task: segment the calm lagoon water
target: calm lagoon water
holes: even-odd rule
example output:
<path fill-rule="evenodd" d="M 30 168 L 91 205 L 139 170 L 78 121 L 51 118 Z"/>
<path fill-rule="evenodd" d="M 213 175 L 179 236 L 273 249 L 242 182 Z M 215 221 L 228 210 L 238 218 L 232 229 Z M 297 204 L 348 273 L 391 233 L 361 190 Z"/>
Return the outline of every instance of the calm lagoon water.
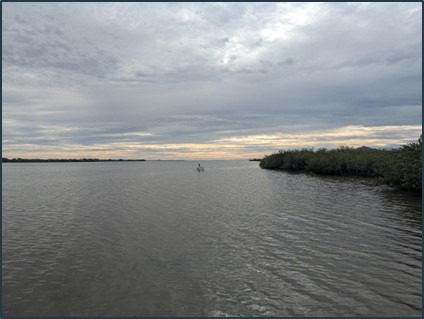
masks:
<path fill-rule="evenodd" d="M 196 162 L 151 162 L 75 163 L 51 163 L 3 164 L 3 316 L 181 316 L 185 315 L 224 316 L 270 315 L 281 316 L 363 316 L 421 316 L 422 302 L 421 198 L 381 187 L 371 186 L 368 180 L 315 177 L 260 169 L 257 162 L 239 161 L 203 161 L 206 171 L 202 173 L 195 172 Z"/>

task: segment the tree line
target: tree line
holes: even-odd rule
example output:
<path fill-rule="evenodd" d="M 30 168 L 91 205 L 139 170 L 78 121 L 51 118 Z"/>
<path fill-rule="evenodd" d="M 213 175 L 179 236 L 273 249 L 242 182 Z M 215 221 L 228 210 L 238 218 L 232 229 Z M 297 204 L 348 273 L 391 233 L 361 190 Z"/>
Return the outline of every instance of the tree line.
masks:
<path fill-rule="evenodd" d="M 282 150 L 277 153 L 266 156 L 260 161 L 260 167 L 267 169 L 279 169 L 291 171 L 309 172 L 324 175 L 354 176 L 369 177 L 376 178 L 379 184 L 386 184 L 403 190 L 414 191 L 421 191 L 422 187 L 422 135 L 417 142 L 409 143 L 398 148 L 386 149 L 377 149 L 365 147 L 355 148 L 343 146 L 336 149 L 329 150 L 324 148 L 316 150 L 311 149 L 289 150 Z"/>
<path fill-rule="evenodd" d="M 42 162 L 90 162 L 121 161 L 146 161 L 143 159 L 105 159 L 91 158 L 69 159 L 33 159 L 15 158 L 11 159 L 2 157 L 2 162 L 6 163 L 9 162 L 27 163 Z"/>

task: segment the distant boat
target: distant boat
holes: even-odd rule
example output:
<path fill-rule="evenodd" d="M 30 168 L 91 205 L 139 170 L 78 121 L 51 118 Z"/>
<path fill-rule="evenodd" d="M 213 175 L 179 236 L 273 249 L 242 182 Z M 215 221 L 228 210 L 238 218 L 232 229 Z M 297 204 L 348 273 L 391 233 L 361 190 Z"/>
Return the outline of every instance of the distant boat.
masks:
<path fill-rule="evenodd" d="M 196 169 L 198 172 L 203 172 L 204 171 L 204 167 L 202 167 L 199 163 L 198 166 Z"/>

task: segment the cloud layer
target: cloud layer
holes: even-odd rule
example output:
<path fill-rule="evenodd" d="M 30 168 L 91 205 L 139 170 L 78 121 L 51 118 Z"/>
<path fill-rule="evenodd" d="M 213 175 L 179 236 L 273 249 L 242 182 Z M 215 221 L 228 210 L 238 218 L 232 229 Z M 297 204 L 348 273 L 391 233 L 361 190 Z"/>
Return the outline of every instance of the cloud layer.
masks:
<path fill-rule="evenodd" d="M 206 158 L 243 158 L 263 155 L 286 147 L 356 145 L 393 146 L 417 139 L 421 131 L 422 105 L 422 12 L 420 3 L 109 3 L 4 3 L 2 20 L 3 106 L 3 155 L 11 157 L 51 157 Z"/>

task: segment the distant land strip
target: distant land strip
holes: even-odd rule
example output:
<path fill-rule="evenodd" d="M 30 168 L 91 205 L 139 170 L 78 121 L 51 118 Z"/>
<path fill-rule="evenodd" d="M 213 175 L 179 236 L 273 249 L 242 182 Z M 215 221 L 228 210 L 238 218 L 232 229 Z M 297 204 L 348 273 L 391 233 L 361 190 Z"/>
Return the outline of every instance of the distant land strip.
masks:
<path fill-rule="evenodd" d="M 105 159 L 91 158 L 69 159 L 31 159 L 15 158 L 11 159 L 7 158 L 2 158 L 2 162 L 5 163 L 9 162 L 18 163 L 27 163 L 58 162 L 106 162 L 137 161 L 147 161 L 144 159 Z"/>

